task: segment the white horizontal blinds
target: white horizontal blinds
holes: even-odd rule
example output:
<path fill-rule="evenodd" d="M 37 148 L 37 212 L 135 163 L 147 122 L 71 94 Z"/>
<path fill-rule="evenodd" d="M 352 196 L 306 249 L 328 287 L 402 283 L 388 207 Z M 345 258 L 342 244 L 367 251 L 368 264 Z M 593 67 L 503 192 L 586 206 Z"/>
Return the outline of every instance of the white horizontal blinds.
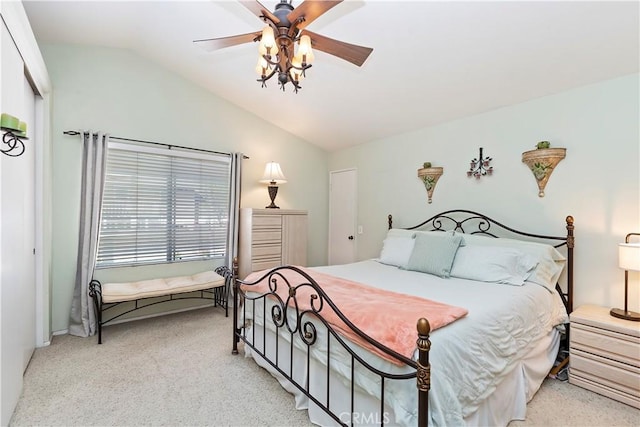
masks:
<path fill-rule="evenodd" d="M 226 256 L 230 202 L 230 157 L 225 155 L 205 154 L 172 150 L 162 150 L 125 144 L 109 144 L 97 263 L 98 268 L 129 265 L 212 259 Z"/>

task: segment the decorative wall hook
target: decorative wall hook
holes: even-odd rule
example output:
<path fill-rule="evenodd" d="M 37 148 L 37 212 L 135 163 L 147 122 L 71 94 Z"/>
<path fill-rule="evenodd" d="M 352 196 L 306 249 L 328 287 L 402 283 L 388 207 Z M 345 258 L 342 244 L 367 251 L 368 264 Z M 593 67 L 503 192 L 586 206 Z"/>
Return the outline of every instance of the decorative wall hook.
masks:
<path fill-rule="evenodd" d="M 0 148 L 0 152 L 11 157 L 17 157 L 23 154 L 25 150 L 24 140 L 28 139 L 26 136 L 26 123 L 19 121 L 19 119 L 3 112 L 0 118 L 0 128 L 4 133 L 2 137 L 2 141 L 3 145 Z"/>
<path fill-rule="evenodd" d="M 28 138 L 16 135 L 10 130 L 3 128 L 1 129 L 5 132 L 2 138 L 3 145 L 0 151 L 4 154 L 13 157 L 17 157 L 23 154 L 25 150 L 25 146 L 23 140 L 29 139 Z M 7 146 L 5 149 L 5 145 Z"/>
<path fill-rule="evenodd" d="M 470 168 L 467 172 L 467 177 L 472 177 L 473 175 L 476 179 L 480 179 L 481 176 L 487 175 L 492 175 L 493 167 L 489 165 L 493 158 L 486 156 L 488 157 L 483 157 L 483 149 L 481 146 L 479 149 L 479 157 L 471 160 L 470 164 Z"/>
<path fill-rule="evenodd" d="M 544 190 L 551 174 L 557 165 L 566 155 L 566 148 L 548 148 L 549 146 L 548 141 L 543 141 L 537 145 L 544 148 L 540 148 L 522 153 L 522 162 L 526 164 L 532 172 L 537 183 L 539 190 L 538 197 L 544 197 Z M 540 144 L 544 142 L 547 144 Z"/>
<path fill-rule="evenodd" d="M 428 194 L 428 203 L 432 203 L 432 197 L 435 186 L 443 172 L 443 167 L 432 167 L 431 163 L 425 162 L 422 169 L 418 169 L 418 176 L 422 181 Z"/>

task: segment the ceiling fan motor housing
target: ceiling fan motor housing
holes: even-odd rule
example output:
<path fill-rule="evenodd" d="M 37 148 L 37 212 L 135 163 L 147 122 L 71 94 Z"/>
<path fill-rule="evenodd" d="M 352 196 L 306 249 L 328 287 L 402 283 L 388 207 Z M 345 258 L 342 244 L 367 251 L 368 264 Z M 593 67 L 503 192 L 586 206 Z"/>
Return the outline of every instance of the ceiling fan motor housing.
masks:
<path fill-rule="evenodd" d="M 285 1 L 281 1 L 281 2 L 277 4 L 273 13 L 280 21 L 278 25 L 289 27 L 292 26 L 287 17 L 294 9 L 294 7 L 289 3 Z"/>

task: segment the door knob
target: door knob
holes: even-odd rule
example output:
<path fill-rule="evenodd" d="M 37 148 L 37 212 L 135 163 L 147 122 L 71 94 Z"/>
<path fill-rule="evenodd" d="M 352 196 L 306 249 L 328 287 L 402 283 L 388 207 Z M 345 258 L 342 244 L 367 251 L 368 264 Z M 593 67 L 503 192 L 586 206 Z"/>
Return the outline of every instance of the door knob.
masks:
<path fill-rule="evenodd" d="M 348 236 L 349 241 L 350 240 L 353 240 L 355 238 L 353 237 L 355 236 L 352 235 Z"/>

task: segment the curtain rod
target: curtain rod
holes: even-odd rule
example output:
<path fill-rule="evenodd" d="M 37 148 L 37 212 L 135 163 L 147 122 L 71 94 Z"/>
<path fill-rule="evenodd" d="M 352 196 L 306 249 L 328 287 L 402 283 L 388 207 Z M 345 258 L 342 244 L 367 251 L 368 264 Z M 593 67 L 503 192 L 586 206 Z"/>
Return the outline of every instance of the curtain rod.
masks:
<path fill-rule="evenodd" d="M 176 148 L 195 151 L 210 153 L 226 155 L 230 155 L 230 153 L 226 153 L 217 151 L 176 145 L 170 144 L 151 141 L 142 140 L 134 139 L 112 136 L 111 135 L 109 139 L 142 143 L 156 145 L 164 146 L 169 149 Z M 63 134 L 72 136 L 76 136 L 81 134 L 81 132 L 75 131 L 64 131 Z M 249 159 L 249 156 L 243 155 L 243 159 Z"/>

